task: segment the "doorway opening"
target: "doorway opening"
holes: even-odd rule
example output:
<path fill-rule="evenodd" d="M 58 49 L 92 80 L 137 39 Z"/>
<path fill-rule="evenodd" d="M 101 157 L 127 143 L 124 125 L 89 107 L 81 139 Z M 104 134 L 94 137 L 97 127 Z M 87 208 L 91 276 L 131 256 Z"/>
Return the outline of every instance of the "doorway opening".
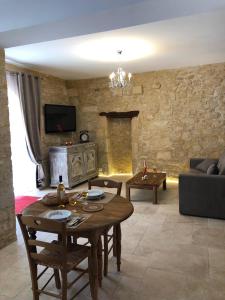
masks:
<path fill-rule="evenodd" d="M 29 156 L 25 139 L 26 134 L 25 127 L 21 110 L 19 97 L 14 87 L 10 86 L 10 84 L 8 81 L 8 94 L 9 116 L 10 125 L 11 145 L 13 178 L 14 196 L 29 195 L 33 194 L 37 191 L 36 186 L 36 166 L 31 160 Z"/>
<path fill-rule="evenodd" d="M 132 174 L 132 154 L 131 131 L 131 118 L 109 118 L 108 121 L 108 132 L 109 138 L 108 140 L 109 144 L 108 146 L 109 150 L 108 154 L 109 164 L 109 168 L 110 174 Z"/>

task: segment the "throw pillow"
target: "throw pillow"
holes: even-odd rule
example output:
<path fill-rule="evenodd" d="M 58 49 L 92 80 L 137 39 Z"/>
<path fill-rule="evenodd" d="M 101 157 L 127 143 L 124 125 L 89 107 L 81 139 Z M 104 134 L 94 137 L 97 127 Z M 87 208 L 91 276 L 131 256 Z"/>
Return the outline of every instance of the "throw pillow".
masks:
<path fill-rule="evenodd" d="M 213 159 L 206 159 L 204 160 L 196 166 L 196 169 L 204 173 L 206 173 L 210 165 L 218 163 L 217 162 L 217 160 Z"/>
<path fill-rule="evenodd" d="M 219 171 L 219 175 L 225 175 L 225 152 L 220 156 L 217 166 Z"/>
<path fill-rule="evenodd" d="M 219 171 L 216 163 L 214 163 L 210 165 L 207 171 L 207 174 L 210 175 L 217 175 Z"/>

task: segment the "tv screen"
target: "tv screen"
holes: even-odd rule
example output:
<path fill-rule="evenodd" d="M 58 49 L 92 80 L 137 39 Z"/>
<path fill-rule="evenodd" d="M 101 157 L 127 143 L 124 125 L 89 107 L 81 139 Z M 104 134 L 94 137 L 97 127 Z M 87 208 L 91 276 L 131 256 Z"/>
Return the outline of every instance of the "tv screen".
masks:
<path fill-rule="evenodd" d="M 44 108 L 45 116 L 45 132 L 48 133 L 52 133 L 67 132 L 76 131 L 76 107 L 74 106 L 58 105 L 46 104 Z"/>

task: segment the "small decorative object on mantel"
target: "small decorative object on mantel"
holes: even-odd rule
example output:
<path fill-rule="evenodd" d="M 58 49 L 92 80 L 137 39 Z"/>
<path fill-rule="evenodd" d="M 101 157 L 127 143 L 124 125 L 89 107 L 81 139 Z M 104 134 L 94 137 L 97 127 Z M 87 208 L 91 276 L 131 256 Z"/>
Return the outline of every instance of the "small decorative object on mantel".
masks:
<path fill-rule="evenodd" d="M 84 143 L 89 142 L 89 134 L 87 130 L 82 130 L 84 131 L 80 131 L 80 143 Z"/>
<path fill-rule="evenodd" d="M 71 141 L 65 141 L 63 144 L 63 146 L 70 146 L 74 143 Z"/>
<path fill-rule="evenodd" d="M 142 180 L 148 179 L 147 178 L 147 167 L 146 160 L 144 160 L 144 166 Z"/>

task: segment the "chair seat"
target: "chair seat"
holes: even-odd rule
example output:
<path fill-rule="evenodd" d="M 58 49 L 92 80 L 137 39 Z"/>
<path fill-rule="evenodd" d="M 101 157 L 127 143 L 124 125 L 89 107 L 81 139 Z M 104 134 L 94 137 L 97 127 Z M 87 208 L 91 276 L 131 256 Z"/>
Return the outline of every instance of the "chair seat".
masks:
<path fill-rule="evenodd" d="M 35 261 L 39 264 L 47 266 L 54 268 L 61 268 L 63 264 L 63 259 L 60 253 L 56 251 L 49 251 L 48 249 L 44 248 L 38 255 L 34 253 L 31 254 L 31 255 Z M 77 265 L 84 259 L 88 257 L 89 251 L 90 248 L 86 246 L 80 245 L 76 245 L 72 244 L 68 246 L 67 259 L 67 270 L 71 270 Z M 53 241 L 51 242 L 55 244 L 57 243 L 58 245 L 58 241 Z"/>

